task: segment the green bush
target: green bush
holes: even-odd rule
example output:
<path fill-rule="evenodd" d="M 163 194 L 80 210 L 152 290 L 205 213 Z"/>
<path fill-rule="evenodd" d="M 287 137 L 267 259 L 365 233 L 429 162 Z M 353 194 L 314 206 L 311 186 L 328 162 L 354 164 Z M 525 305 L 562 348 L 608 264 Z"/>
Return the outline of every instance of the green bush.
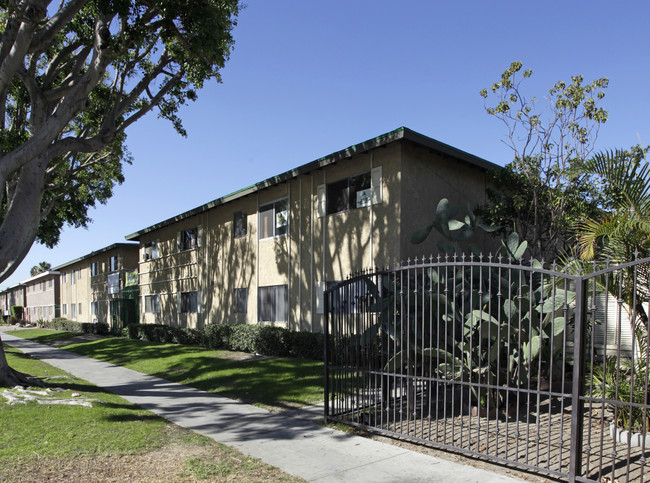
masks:
<path fill-rule="evenodd" d="M 24 318 L 24 306 L 15 305 L 11 307 L 11 313 L 12 317 L 16 319 L 21 320 Z"/>
<path fill-rule="evenodd" d="M 238 325 L 232 326 L 232 331 L 229 340 L 229 350 L 246 352 L 251 353 L 256 353 L 255 340 L 255 331 L 257 326 L 244 324 L 245 325 Z"/>
<path fill-rule="evenodd" d="M 324 354 L 324 336 L 322 333 L 300 332 L 289 331 L 287 335 L 289 351 L 289 355 L 293 357 L 318 360 L 323 360 Z"/>
<path fill-rule="evenodd" d="M 64 317 L 57 317 L 48 322 L 43 322 L 43 327 L 58 330 L 72 332 L 84 333 L 100 335 L 108 335 L 110 331 L 108 324 L 102 323 L 85 323 L 72 321 Z"/>
<path fill-rule="evenodd" d="M 128 338 L 161 343 L 172 343 L 190 345 L 202 345 L 211 349 L 239 351 L 272 356 L 284 357 L 288 356 L 319 360 L 323 360 L 323 333 L 294 332 L 284 328 L 271 326 L 243 324 L 233 326 L 225 324 L 210 324 L 203 331 L 187 328 L 180 328 L 157 324 L 130 324 L 123 332 Z"/>
<path fill-rule="evenodd" d="M 232 333 L 231 325 L 214 323 L 216 324 L 210 324 L 204 328 L 202 345 L 203 345 L 211 349 L 220 350 L 230 348 L 230 337 Z"/>

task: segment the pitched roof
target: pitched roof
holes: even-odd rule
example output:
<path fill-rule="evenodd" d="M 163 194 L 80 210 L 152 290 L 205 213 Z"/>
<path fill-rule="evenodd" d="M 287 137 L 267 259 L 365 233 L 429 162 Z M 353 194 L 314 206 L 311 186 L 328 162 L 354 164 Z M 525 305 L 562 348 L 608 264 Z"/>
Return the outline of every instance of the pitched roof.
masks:
<path fill-rule="evenodd" d="M 296 178 L 303 175 L 353 156 L 364 153 L 400 140 L 407 140 L 431 149 L 437 152 L 451 156 L 486 171 L 493 169 L 500 168 L 500 166 L 416 132 L 405 127 L 401 127 L 395 130 L 344 149 L 247 187 L 160 222 L 126 236 L 126 240 L 139 240 L 139 237 L 145 234 L 183 220 L 229 202 Z"/>
<path fill-rule="evenodd" d="M 135 243 L 123 242 L 121 243 L 116 243 L 98 250 L 92 252 L 88 254 L 75 259 L 65 263 L 53 268 L 52 270 L 59 270 L 81 261 L 103 253 L 107 252 L 116 248 L 129 248 L 133 247 L 137 248 L 139 245 Z"/>

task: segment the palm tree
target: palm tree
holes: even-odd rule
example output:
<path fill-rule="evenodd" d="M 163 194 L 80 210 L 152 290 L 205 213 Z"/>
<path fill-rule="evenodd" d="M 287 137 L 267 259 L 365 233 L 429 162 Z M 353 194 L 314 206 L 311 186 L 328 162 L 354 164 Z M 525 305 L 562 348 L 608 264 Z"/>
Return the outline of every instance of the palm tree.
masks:
<path fill-rule="evenodd" d="M 578 250 L 583 260 L 608 259 L 617 262 L 629 261 L 639 256 L 644 257 L 650 255 L 650 171 L 644 149 L 638 146 L 629 151 L 619 150 L 600 153 L 585 162 L 582 168 L 585 173 L 595 175 L 604 190 L 609 196 L 609 205 L 600 219 L 585 218 L 578 224 Z"/>
<path fill-rule="evenodd" d="M 37 265 L 33 266 L 30 270 L 30 275 L 33 276 L 40 274 L 38 273 L 43 273 L 51 269 L 51 264 L 47 262 L 43 261 L 44 262 L 41 262 Z"/>

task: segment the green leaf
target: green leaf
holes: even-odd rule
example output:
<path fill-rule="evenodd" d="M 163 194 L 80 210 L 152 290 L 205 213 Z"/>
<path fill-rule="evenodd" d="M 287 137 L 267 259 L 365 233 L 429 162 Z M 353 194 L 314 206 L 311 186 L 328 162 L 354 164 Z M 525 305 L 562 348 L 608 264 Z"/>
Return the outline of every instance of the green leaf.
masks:
<path fill-rule="evenodd" d="M 453 219 L 448 221 L 448 227 L 450 231 L 453 231 L 462 229 L 466 227 L 466 223 L 463 222 L 458 220 Z"/>
<path fill-rule="evenodd" d="M 418 230 L 412 235 L 411 240 L 411 244 L 419 244 L 425 241 L 429 235 L 434 226 L 435 225 L 431 224 Z"/>

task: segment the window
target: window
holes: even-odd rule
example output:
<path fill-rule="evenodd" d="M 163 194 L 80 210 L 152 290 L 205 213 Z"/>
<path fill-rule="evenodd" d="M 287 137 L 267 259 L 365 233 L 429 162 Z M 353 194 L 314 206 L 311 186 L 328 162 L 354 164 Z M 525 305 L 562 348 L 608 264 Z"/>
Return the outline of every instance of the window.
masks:
<path fill-rule="evenodd" d="M 53 281 L 51 278 L 48 282 L 48 288 L 52 288 L 53 286 Z"/>
<path fill-rule="evenodd" d="M 109 271 L 111 272 L 118 271 L 119 269 L 119 258 L 116 254 L 115 256 L 111 256 L 109 259 Z"/>
<path fill-rule="evenodd" d="M 234 288 L 233 299 L 234 313 L 247 313 L 247 296 L 248 288 Z"/>
<path fill-rule="evenodd" d="M 259 207 L 259 239 L 267 238 L 286 235 L 288 222 L 287 198 L 280 200 Z"/>
<path fill-rule="evenodd" d="M 67 306 L 66 304 L 62 304 L 61 308 L 62 310 L 62 315 L 67 315 Z"/>
<path fill-rule="evenodd" d="M 234 221 L 233 225 L 234 229 L 234 238 L 243 237 L 247 235 L 247 216 L 245 212 L 241 211 L 234 214 Z"/>
<path fill-rule="evenodd" d="M 82 313 L 82 303 L 78 303 L 78 315 L 81 315 Z"/>
<path fill-rule="evenodd" d="M 112 273 L 107 276 L 107 290 L 108 294 L 119 294 L 120 290 L 120 273 Z"/>
<path fill-rule="evenodd" d="M 90 308 L 90 312 L 91 316 L 97 316 L 99 312 L 99 302 L 97 301 L 93 301 L 95 302 L 91 302 Z"/>
<path fill-rule="evenodd" d="M 71 318 L 76 318 L 76 304 L 70 304 L 71 312 Z"/>
<path fill-rule="evenodd" d="M 184 230 L 179 233 L 178 243 L 179 251 L 194 249 L 198 246 L 198 229 L 196 226 L 195 228 Z"/>
<path fill-rule="evenodd" d="M 158 258 L 158 250 L 157 243 L 156 241 L 153 241 L 149 242 L 144 245 L 143 254 L 143 260 L 145 261 Z"/>
<path fill-rule="evenodd" d="M 258 287 L 258 322 L 283 322 L 288 320 L 288 285 L 280 285 L 278 286 Z"/>
<path fill-rule="evenodd" d="M 63 284 L 67 283 L 66 280 L 66 273 L 64 272 L 62 273 L 61 274 L 61 279 Z"/>
<path fill-rule="evenodd" d="M 153 295 L 147 295 L 144 297 L 145 311 L 147 313 L 160 313 L 160 303 L 158 293 Z"/>
<path fill-rule="evenodd" d="M 81 280 L 82 276 L 81 278 L 82 270 L 80 269 L 78 270 L 77 279 L 80 280 Z"/>
<path fill-rule="evenodd" d="M 180 292 L 180 313 L 198 313 L 198 292 L 194 291 L 189 292 Z"/>
<path fill-rule="evenodd" d="M 73 269 L 70 273 L 71 284 L 74 285 L 75 283 L 75 272 Z"/>
<path fill-rule="evenodd" d="M 330 214 L 370 205 L 372 202 L 371 173 L 367 172 L 362 174 L 344 179 L 327 185 L 327 214 Z"/>
<path fill-rule="evenodd" d="M 95 276 L 99 275 L 99 263 L 97 262 L 92 262 L 90 266 L 91 274 L 91 276 Z"/>

